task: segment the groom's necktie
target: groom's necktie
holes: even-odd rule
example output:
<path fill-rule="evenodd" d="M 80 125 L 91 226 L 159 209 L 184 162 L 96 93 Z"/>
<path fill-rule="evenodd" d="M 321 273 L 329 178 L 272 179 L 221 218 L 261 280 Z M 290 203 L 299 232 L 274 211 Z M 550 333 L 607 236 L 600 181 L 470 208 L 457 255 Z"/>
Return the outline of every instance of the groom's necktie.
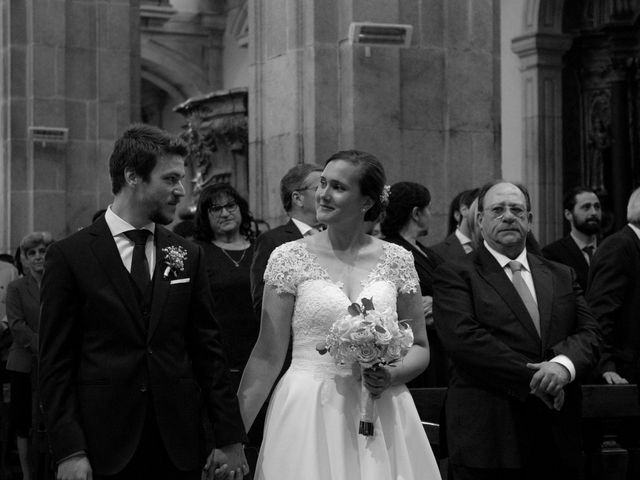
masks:
<path fill-rule="evenodd" d="M 138 287 L 141 294 L 144 294 L 150 282 L 150 273 L 148 261 L 145 252 L 147 237 L 152 233 L 145 229 L 137 229 L 125 232 L 125 235 L 134 242 L 134 247 L 131 268 L 131 276 Z"/>
<path fill-rule="evenodd" d="M 522 300 L 533 321 L 535 328 L 540 336 L 540 320 L 538 307 L 529 288 L 522 277 L 521 271 L 522 269 L 522 263 L 515 261 L 510 261 L 508 265 L 513 274 L 512 282 L 515 288 Z"/>

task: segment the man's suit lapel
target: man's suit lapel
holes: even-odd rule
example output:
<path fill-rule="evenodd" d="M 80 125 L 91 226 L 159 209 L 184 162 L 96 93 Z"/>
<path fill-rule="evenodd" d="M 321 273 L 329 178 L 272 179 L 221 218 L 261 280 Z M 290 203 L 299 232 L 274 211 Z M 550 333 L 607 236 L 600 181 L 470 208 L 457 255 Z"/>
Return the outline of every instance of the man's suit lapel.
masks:
<path fill-rule="evenodd" d="M 509 278 L 494 257 L 481 245 L 476 261 L 478 266 L 478 272 L 493 289 L 498 293 L 513 312 L 522 325 L 535 341 L 540 342 L 540 337 L 537 332 L 530 316 L 523 302 Z"/>
<path fill-rule="evenodd" d="M 146 338 L 151 339 L 159 323 L 164 306 L 168 296 L 171 277 L 163 278 L 166 267 L 164 260 L 164 256 L 162 249 L 171 245 L 171 238 L 169 233 L 164 229 L 156 224 L 155 235 L 156 261 L 153 280 L 153 293 L 150 316 L 149 326 Z"/>
<path fill-rule="evenodd" d="M 90 226 L 86 228 L 87 233 L 93 236 L 94 239 L 91 244 L 91 248 L 98 261 L 101 265 L 115 290 L 121 298 L 122 302 L 125 307 L 131 314 L 133 318 L 140 319 L 140 314 L 136 297 L 127 271 L 123 264 L 115 242 L 103 216 Z"/>
<path fill-rule="evenodd" d="M 448 236 L 445 240 L 445 244 L 448 245 L 452 252 L 456 255 L 464 257 L 466 253 L 460 241 L 454 232 Z"/>
<path fill-rule="evenodd" d="M 289 235 L 292 240 L 295 240 L 303 237 L 295 223 L 290 219 L 284 226 L 284 231 Z"/>
<path fill-rule="evenodd" d="M 567 250 L 568 254 L 574 259 L 575 265 L 582 265 L 586 268 L 588 268 L 587 260 L 586 261 L 582 252 L 571 236 L 568 236 L 563 239 L 564 241 L 564 245 Z"/>
<path fill-rule="evenodd" d="M 634 244 L 640 253 L 640 239 L 635 232 L 630 226 L 627 225 L 623 228 L 625 228 L 625 232 L 632 240 Z"/>
<path fill-rule="evenodd" d="M 528 254 L 527 257 L 531 270 L 536 296 L 540 318 L 540 324 L 542 344 L 546 346 L 546 338 L 550 330 L 551 312 L 553 301 L 553 276 L 545 264 L 539 258 L 534 255 Z"/>

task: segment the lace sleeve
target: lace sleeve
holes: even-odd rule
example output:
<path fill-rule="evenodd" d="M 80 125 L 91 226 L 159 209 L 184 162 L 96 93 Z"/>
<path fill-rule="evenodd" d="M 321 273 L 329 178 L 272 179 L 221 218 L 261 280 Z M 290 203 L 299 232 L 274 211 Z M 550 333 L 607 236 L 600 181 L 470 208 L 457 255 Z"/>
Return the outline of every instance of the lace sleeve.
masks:
<path fill-rule="evenodd" d="M 297 272 L 301 271 L 300 264 L 300 255 L 297 250 L 298 242 L 289 242 L 278 247 L 271 253 L 264 275 L 265 285 L 271 285 L 276 287 L 278 293 L 288 293 L 295 294 L 297 285 Z"/>
<path fill-rule="evenodd" d="M 414 259 L 412 253 L 397 245 L 393 244 L 389 244 L 387 252 L 387 262 L 389 266 L 389 276 L 395 283 L 398 292 L 404 294 L 414 293 L 419 292 L 419 280 L 417 272 L 414 265 Z"/>

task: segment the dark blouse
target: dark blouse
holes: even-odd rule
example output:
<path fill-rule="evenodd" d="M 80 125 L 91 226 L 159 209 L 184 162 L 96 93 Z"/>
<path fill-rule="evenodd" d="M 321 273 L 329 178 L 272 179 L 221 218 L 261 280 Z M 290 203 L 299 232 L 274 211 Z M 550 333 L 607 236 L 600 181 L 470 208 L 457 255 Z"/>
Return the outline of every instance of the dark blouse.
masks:
<path fill-rule="evenodd" d="M 422 296 L 433 296 L 433 275 L 436 269 L 444 260 L 429 248 L 424 246 L 418 242 L 418 249 L 399 235 L 397 236 L 385 237 L 385 240 L 403 247 L 411 252 L 414 258 L 414 265 L 418 274 Z"/>
<path fill-rule="evenodd" d="M 259 321 L 256 317 L 252 305 L 250 282 L 250 269 L 253 253 L 253 244 L 245 250 L 224 250 L 238 264 L 237 268 L 219 247 L 208 242 L 196 241 L 204 250 L 209 279 L 214 305 L 214 314 L 220 326 L 223 346 L 232 372 L 241 373 L 245 366 L 258 336 L 259 328 Z"/>
<path fill-rule="evenodd" d="M 430 351 L 430 362 L 428 368 L 419 376 L 406 385 L 410 388 L 443 387 L 448 385 L 448 361 L 433 323 L 427 329 Z M 444 260 L 429 248 L 417 243 L 417 248 L 399 235 L 397 236 L 385 237 L 385 240 L 403 247 L 412 253 L 415 267 L 417 272 L 422 296 L 433 296 L 433 276 L 436 269 Z"/>

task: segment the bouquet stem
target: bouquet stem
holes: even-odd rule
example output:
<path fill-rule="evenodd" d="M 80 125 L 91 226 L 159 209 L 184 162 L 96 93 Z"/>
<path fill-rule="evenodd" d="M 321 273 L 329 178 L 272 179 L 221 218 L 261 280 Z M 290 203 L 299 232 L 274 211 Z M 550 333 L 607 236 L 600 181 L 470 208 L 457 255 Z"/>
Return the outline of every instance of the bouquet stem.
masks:
<path fill-rule="evenodd" d="M 373 422 L 374 412 L 374 405 L 373 398 L 364 383 L 364 376 L 362 376 L 361 383 L 361 417 L 359 425 L 359 434 L 366 436 L 372 436 L 374 432 L 374 426 Z"/>

